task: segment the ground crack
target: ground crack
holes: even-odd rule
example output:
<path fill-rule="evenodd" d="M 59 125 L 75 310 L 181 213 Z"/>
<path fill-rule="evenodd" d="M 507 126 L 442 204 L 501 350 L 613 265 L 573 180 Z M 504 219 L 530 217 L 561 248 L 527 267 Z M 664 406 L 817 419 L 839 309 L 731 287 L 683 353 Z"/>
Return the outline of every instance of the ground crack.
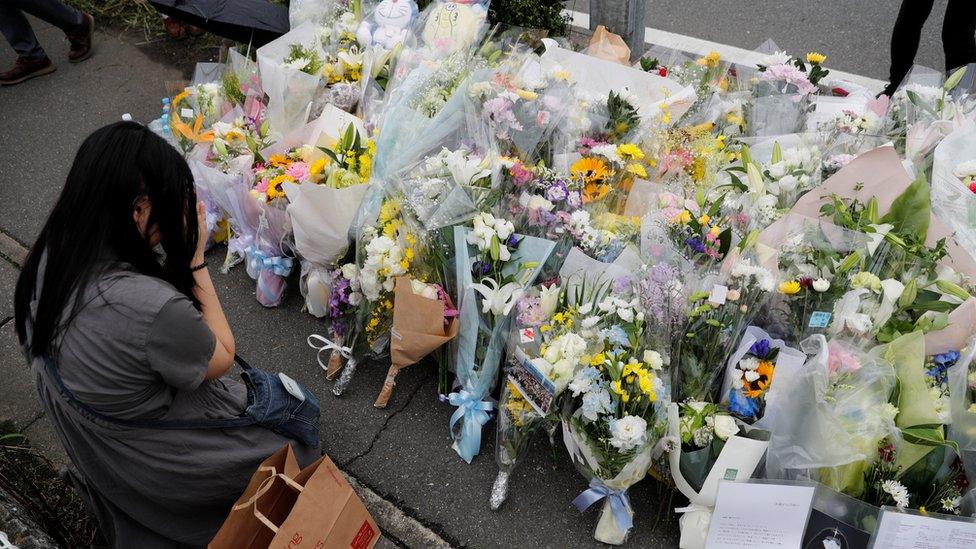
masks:
<path fill-rule="evenodd" d="M 417 385 L 411 392 L 403 405 L 388 415 L 381 426 L 368 445 L 367 448 L 341 464 L 340 468 L 345 469 L 349 467 L 352 463 L 370 453 L 376 443 L 380 437 L 385 431 L 392 419 L 408 407 L 414 398 L 420 391 L 426 383 L 426 380 Z"/>

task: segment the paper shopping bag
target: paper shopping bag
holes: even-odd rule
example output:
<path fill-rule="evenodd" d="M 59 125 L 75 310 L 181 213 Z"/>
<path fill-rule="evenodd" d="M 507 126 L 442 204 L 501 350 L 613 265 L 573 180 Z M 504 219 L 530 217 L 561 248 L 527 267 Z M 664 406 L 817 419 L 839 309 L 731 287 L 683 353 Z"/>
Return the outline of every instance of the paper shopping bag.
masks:
<path fill-rule="evenodd" d="M 392 393 L 396 376 L 400 369 L 419 362 L 424 357 L 455 337 L 458 331 L 458 321 L 456 317 L 445 323 L 445 304 L 438 299 L 433 299 L 413 292 L 411 280 L 407 277 L 398 277 L 396 281 L 394 302 L 393 325 L 391 332 L 391 364 L 386 380 L 373 406 L 382 408 L 386 406 Z M 454 306 L 448 302 L 447 307 Z"/>
<path fill-rule="evenodd" d="M 618 63 L 629 67 L 631 50 L 619 35 L 609 32 L 604 25 L 600 25 L 596 29 L 586 50 L 586 54 L 591 56 Z"/>
<path fill-rule="evenodd" d="M 212 549 L 250 549 L 298 546 L 302 544 L 323 549 L 372 549 L 378 541 L 380 533 L 376 524 L 341 472 L 326 455 L 299 472 L 291 446 L 286 445 L 261 465 L 218 533 L 208 546 Z"/>

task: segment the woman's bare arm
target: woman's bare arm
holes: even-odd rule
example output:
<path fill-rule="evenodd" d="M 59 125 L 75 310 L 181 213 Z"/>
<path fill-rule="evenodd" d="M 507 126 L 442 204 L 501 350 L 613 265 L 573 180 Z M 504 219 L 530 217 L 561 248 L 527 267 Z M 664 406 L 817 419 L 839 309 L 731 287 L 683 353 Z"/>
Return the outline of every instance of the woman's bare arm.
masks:
<path fill-rule="evenodd" d="M 234 337 L 221 305 L 207 267 L 203 267 L 193 273 L 195 283 L 194 294 L 200 302 L 204 321 L 214 334 L 216 342 L 214 352 L 209 362 L 209 366 L 205 378 L 209 380 L 221 377 L 233 366 L 236 351 Z M 205 261 L 204 253 L 208 236 L 206 221 L 205 206 L 201 201 L 197 206 L 197 212 L 199 232 L 199 239 L 197 249 L 192 261 L 192 266 L 198 266 Z"/>

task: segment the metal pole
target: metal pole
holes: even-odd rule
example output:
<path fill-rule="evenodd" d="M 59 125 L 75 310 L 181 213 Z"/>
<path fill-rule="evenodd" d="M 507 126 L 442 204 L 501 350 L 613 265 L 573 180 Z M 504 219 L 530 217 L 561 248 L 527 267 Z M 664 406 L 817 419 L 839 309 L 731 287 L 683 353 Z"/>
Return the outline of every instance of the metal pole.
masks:
<path fill-rule="evenodd" d="M 603 25 L 611 32 L 621 36 L 630 48 L 632 59 L 644 53 L 645 45 L 645 26 L 644 21 L 646 0 L 590 0 L 590 30 L 595 30 L 599 25 Z"/>

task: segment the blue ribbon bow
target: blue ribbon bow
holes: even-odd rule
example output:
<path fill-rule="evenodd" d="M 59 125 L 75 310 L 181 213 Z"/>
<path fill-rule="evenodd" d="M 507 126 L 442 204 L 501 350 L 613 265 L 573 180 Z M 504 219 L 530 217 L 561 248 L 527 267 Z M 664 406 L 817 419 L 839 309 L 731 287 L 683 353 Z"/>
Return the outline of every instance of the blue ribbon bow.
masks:
<path fill-rule="evenodd" d="M 629 498 L 625 490 L 618 490 L 610 488 L 600 478 L 593 478 L 590 482 L 589 488 L 576 497 L 572 503 L 579 511 L 583 512 L 599 500 L 609 498 L 611 509 L 618 526 L 627 532 L 634 524 L 629 510 L 630 506 Z"/>
<path fill-rule="evenodd" d="M 253 249 L 253 235 L 247 234 L 236 234 L 228 240 L 228 250 L 243 258 L 247 255 L 249 249 Z"/>
<path fill-rule="evenodd" d="M 458 453 L 469 464 L 480 451 L 481 435 L 481 429 L 490 418 L 489 412 L 493 407 L 493 402 L 483 401 L 482 397 L 466 390 L 462 389 L 448 395 L 448 400 L 451 405 L 459 407 L 450 418 L 450 427 L 452 436 L 455 440 L 455 448 Z M 461 429 L 460 440 L 455 434 L 455 426 L 463 417 L 464 421 Z"/>
<path fill-rule="evenodd" d="M 246 251 L 246 254 L 250 263 L 257 271 L 268 270 L 279 276 L 285 277 L 289 274 L 293 266 L 293 259 L 280 256 L 270 256 L 254 246 L 249 246 Z"/>

